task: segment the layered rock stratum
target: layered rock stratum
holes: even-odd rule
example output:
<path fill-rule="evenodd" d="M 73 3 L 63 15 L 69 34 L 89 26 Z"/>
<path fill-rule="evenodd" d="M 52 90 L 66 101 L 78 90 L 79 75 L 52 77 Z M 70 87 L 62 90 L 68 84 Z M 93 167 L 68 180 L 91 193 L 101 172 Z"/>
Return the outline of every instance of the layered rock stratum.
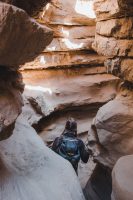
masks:
<path fill-rule="evenodd" d="M 96 161 L 101 165 L 104 166 L 105 170 L 109 170 L 113 168 L 118 159 L 122 156 L 131 154 L 133 153 L 132 144 L 132 133 L 133 123 L 132 116 L 133 118 L 132 107 L 132 66 L 133 54 L 132 56 L 133 48 L 133 40 L 132 36 L 133 26 L 132 12 L 133 4 L 131 1 L 121 1 L 119 0 L 115 1 L 101 0 L 103 1 L 96 0 L 94 8 L 96 13 L 97 18 L 95 40 L 93 44 L 93 47 L 98 53 L 100 55 L 106 56 L 105 65 L 109 73 L 112 73 L 120 77 L 123 82 L 119 92 L 115 99 L 109 102 L 100 108 L 95 118 L 89 131 L 89 139 L 94 141 L 94 152 L 97 148 L 97 154 L 95 157 Z M 125 193 L 126 189 L 126 185 L 122 188 L 119 184 L 118 175 L 120 180 L 124 182 L 123 175 L 120 179 L 120 173 L 117 167 L 120 163 L 119 160 L 114 169 L 113 180 L 114 199 L 126 199 L 130 199 L 130 194 L 128 198 L 128 193 Z M 88 183 L 88 188 L 92 189 L 92 194 L 99 192 L 98 186 L 95 185 L 93 189 L 92 188 L 93 176 L 92 178 L 92 182 Z M 99 196 L 98 198 L 102 198 L 102 192 Z M 127 166 L 123 165 L 123 170 Z M 96 173 L 98 177 L 98 169 Z M 108 197 L 110 200 L 110 193 Z M 125 198 L 124 192 L 126 196 Z"/>
<path fill-rule="evenodd" d="M 93 48 L 100 54 L 108 57 L 105 64 L 110 72 L 114 73 L 122 79 L 124 83 L 120 92 L 115 99 L 104 106 L 99 110 L 95 119 L 94 125 L 96 126 L 99 142 L 105 149 L 105 153 L 103 161 L 110 167 L 114 165 L 118 158 L 123 155 L 132 153 L 132 150 L 130 148 L 129 142 L 126 142 L 127 135 L 131 135 L 129 126 L 132 129 L 133 120 L 132 122 L 132 110 L 131 106 L 132 102 L 132 52 L 133 44 L 132 33 L 133 29 L 132 25 L 133 23 L 132 14 L 131 10 L 133 5 L 132 2 L 118 1 L 95 1 L 95 5 L 94 7 L 96 12 L 97 18 L 96 30 L 95 41 L 93 44 Z M 115 147 L 116 141 L 114 140 L 119 140 L 120 144 Z M 120 131 L 122 134 L 125 130 L 125 134 L 120 135 L 124 138 L 119 137 Z M 126 145 L 121 148 L 121 144 Z M 112 142 L 112 148 L 109 147 Z M 106 157 L 108 160 L 106 163 Z M 108 157 L 112 156 L 112 158 Z"/>

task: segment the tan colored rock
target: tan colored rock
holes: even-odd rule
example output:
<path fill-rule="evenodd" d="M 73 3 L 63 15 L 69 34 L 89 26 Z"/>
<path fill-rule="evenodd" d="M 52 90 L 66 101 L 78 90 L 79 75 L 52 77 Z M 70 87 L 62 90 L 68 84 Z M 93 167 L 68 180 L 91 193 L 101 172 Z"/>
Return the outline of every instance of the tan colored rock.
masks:
<path fill-rule="evenodd" d="M 61 38 L 60 38 L 54 38 L 50 44 L 51 45 L 48 45 L 44 51 L 45 52 L 60 52 L 67 51 L 65 52 L 72 51 L 87 50 L 92 50 L 92 43 L 94 42 L 94 38 L 78 39 Z"/>
<path fill-rule="evenodd" d="M 82 39 L 93 37 L 95 36 L 95 26 L 82 26 L 84 25 L 77 26 L 79 25 L 75 26 L 71 26 L 55 25 L 49 25 L 49 27 L 53 30 L 55 39 L 57 37 L 58 39 L 58 37 L 62 38 L 66 38 L 81 39 L 82 37 Z"/>
<path fill-rule="evenodd" d="M 92 66 L 103 65 L 104 61 L 105 61 L 105 57 L 103 56 L 99 56 L 96 54 L 90 54 L 86 51 L 72 51 L 68 52 L 54 52 L 44 53 L 37 57 L 33 62 L 27 63 L 20 69 L 43 69 L 53 67 L 63 68 L 68 67 L 74 66 L 85 65 Z"/>
<path fill-rule="evenodd" d="M 98 112 L 95 119 L 94 124 L 95 125 L 98 139 L 98 143 L 100 148 L 100 154 L 96 156 L 97 161 L 108 167 L 112 168 L 116 162 L 120 157 L 125 155 L 132 154 L 133 152 L 133 121 L 133 106 L 132 108 L 133 100 L 133 92 L 126 89 L 123 91 L 113 100 L 101 107 Z"/>
<path fill-rule="evenodd" d="M 17 66 L 26 62 L 30 61 L 36 57 L 51 41 L 52 39 L 52 34 L 51 30 L 38 24 L 32 19 L 22 10 L 8 4 L 2 3 L 0 3 L 0 14 L 1 12 L 0 19 L 1 26 L 0 29 L 0 65 L 7 66 Z"/>
<path fill-rule="evenodd" d="M 13 128 L 14 130 L 14 123 L 16 119 L 21 112 L 21 107 L 22 109 L 23 102 L 22 98 L 21 93 L 23 90 L 23 86 L 21 74 L 16 71 L 13 71 L 9 69 L 4 67 L 0 67 L 0 108 L 0 140 L 2 140 L 8 138 L 12 133 Z"/>
<path fill-rule="evenodd" d="M 123 157 L 118 160 L 113 170 L 112 177 L 113 181 L 113 185 L 112 200 L 132 200 L 133 196 L 133 187 L 132 189 L 133 181 L 133 155 L 128 155 Z"/>
<path fill-rule="evenodd" d="M 127 18 L 114 19 L 103 21 L 97 22 L 96 27 L 96 33 L 107 37 L 114 37 L 119 39 L 122 38 L 122 39 L 124 38 L 126 39 L 133 38 L 133 17 L 128 17 L 130 18 L 125 17 Z"/>
<path fill-rule="evenodd" d="M 93 44 L 93 48 L 98 52 L 98 54 L 106 56 L 114 57 L 115 56 L 133 56 L 133 40 L 123 40 L 125 39 L 118 40 L 112 37 L 111 38 L 105 37 L 98 35 L 96 35 L 95 40 Z"/>
<path fill-rule="evenodd" d="M 95 0 L 94 9 L 96 13 L 97 19 L 98 21 L 105 20 L 113 18 L 123 17 L 128 16 L 132 16 L 132 13 L 133 5 L 131 1 L 119 0 Z"/>
<path fill-rule="evenodd" d="M 119 57 L 115 57 L 117 58 L 113 58 L 105 60 L 104 65 L 106 67 L 107 71 L 107 73 L 110 73 L 114 75 L 119 77 L 121 75 L 120 72 L 121 74 L 120 70 L 121 62 L 121 58 Z"/>
<path fill-rule="evenodd" d="M 121 66 L 121 72 L 123 79 L 128 81 L 132 83 L 133 83 L 133 59 L 124 59 L 123 61 L 122 59 Z"/>
<path fill-rule="evenodd" d="M 1 2 L 4 2 L 9 4 L 13 4 L 15 6 L 20 8 L 24 10 L 30 15 L 35 15 L 42 10 L 42 6 L 43 7 L 49 2 L 51 1 L 49 0 L 32 0 L 32 4 L 30 0 L 20 0 L 22 1 L 18 0 L 1 0 Z"/>
<path fill-rule="evenodd" d="M 26 84 L 25 89 L 24 95 L 27 100 L 25 104 L 26 108 L 24 106 L 24 114 L 30 122 L 31 124 L 35 123 L 40 118 L 47 116 L 56 111 L 61 111 L 74 108 L 75 107 L 84 106 L 99 105 L 104 103 L 115 97 L 117 89 L 119 83 L 119 79 L 111 75 L 103 74 L 89 75 L 84 71 L 80 75 L 81 71 L 77 70 L 73 70 L 68 69 L 68 70 L 61 71 L 56 70 L 50 75 L 51 72 L 49 71 L 48 77 L 44 70 L 39 71 L 23 72 L 23 76 L 25 84 Z"/>
<path fill-rule="evenodd" d="M 60 0 L 53 0 L 52 3 L 47 6 L 42 13 L 39 21 L 43 23 L 51 24 L 55 24 L 72 25 L 95 25 L 95 15 L 93 9 L 92 10 L 93 3 L 92 1 L 72 0 L 73 1 L 66 0 L 68 1 Z"/>

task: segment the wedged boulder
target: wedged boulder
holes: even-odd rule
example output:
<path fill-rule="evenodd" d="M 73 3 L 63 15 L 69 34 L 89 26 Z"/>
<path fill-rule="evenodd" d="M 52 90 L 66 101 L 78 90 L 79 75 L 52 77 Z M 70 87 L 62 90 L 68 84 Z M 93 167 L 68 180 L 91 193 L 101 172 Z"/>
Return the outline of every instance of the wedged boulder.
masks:
<path fill-rule="evenodd" d="M 40 16 L 40 17 L 39 21 L 43 23 L 50 24 L 55 24 L 72 25 L 95 25 L 95 14 L 93 10 L 93 1 L 89 1 L 75 0 L 71 1 L 67 0 L 66 1 L 62 0 L 53 0 L 51 4 L 45 9 L 44 10 Z"/>
<path fill-rule="evenodd" d="M 32 62 L 27 63 L 23 66 L 21 68 L 22 70 L 27 69 L 37 69 L 54 68 L 70 68 L 74 66 L 81 66 L 81 67 L 85 65 L 88 66 L 103 66 L 104 60 L 105 62 L 105 57 L 103 56 L 99 56 L 95 53 L 90 53 L 87 51 L 70 51 L 66 52 L 45 52 L 41 54 Z"/>
<path fill-rule="evenodd" d="M 101 36 L 97 34 L 95 38 L 95 40 L 93 44 L 93 48 L 98 52 L 98 54 L 111 57 L 118 56 L 127 56 L 132 57 L 133 55 L 133 40 L 123 40 L 125 39 L 118 40 L 112 37 L 107 37 Z"/>
<path fill-rule="evenodd" d="M 119 0 L 96 0 L 94 4 L 94 9 L 97 17 L 97 21 L 105 20 L 113 18 L 123 17 L 128 16 L 133 16 L 132 9 L 133 9 L 133 5 L 131 1 Z"/>
<path fill-rule="evenodd" d="M 1 199 L 8 200 L 44 200 L 78 200 L 84 200 L 84 198 L 77 176 L 72 167 L 70 163 L 53 152 L 48 148 L 45 145 L 41 139 L 37 134 L 33 128 L 28 124 L 20 115 L 15 124 L 15 129 L 12 136 L 6 140 L 0 142 L 0 154 L 1 164 L 0 185 L 1 185 L 0 189 Z"/>
<path fill-rule="evenodd" d="M 4 2 L 9 4 L 13 4 L 13 5 L 22 9 L 26 11 L 28 14 L 33 16 L 34 15 L 35 15 L 42 10 L 42 6 L 43 8 L 47 3 L 51 1 L 52 0 L 32 0 L 32 2 L 29 0 L 20 0 L 22 1 L 18 0 L 1 0 L 1 2 Z"/>
<path fill-rule="evenodd" d="M 16 119 L 21 112 L 22 104 L 23 106 L 22 94 L 23 88 L 24 86 L 22 82 L 22 77 L 20 73 L 16 71 L 14 71 L 4 67 L 0 67 L 0 140 L 6 139 L 7 138 L 11 135 L 14 128 L 14 123 Z"/>
<path fill-rule="evenodd" d="M 0 14 L 1 12 L 0 19 L 1 26 L 0 29 L 0 65 L 7 66 L 19 66 L 19 65 L 32 60 L 33 59 L 51 42 L 52 38 L 52 31 L 48 28 L 40 25 L 28 16 L 28 14 L 24 11 L 14 6 L 4 3 L 0 3 Z"/>
<path fill-rule="evenodd" d="M 133 17 L 128 17 L 130 18 L 126 17 L 128 18 L 113 19 L 104 21 L 97 22 L 96 27 L 96 33 L 101 35 L 103 36 L 110 37 L 114 37 L 120 39 L 124 39 L 122 38 L 126 39 L 133 38 Z"/>
<path fill-rule="evenodd" d="M 132 189 L 133 181 L 133 155 L 127 155 L 129 156 L 124 156 L 119 159 L 114 167 L 112 175 L 113 185 L 112 200 L 132 200 L 133 196 L 133 187 Z"/>
<path fill-rule="evenodd" d="M 54 37 L 57 38 L 67 38 L 80 39 L 94 37 L 95 35 L 95 31 L 96 27 L 94 26 L 88 26 L 80 25 L 80 26 L 78 25 L 74 26 L 76 25 L 71 26 L 67 25 L 69 26 L 59 25 L 51 25 L 50 23 L 49 27 L 53 30 L 54 34 Z"/>
<path fill-rule="evenodd" d="M 98 112 L 94 121 L 94 125 L 96 129 L 97 140 L 100 150 L 100 154 L 96 155 L 96 160 L 104 165 L 110 167 L 108 168 L 112 168 L 116 162 L 120 157 L 125 155 L 132 154 L 133 152 L 133 144 L 132 146 L 133 140 L 133 106 L 132 108 L 133 100 L 133 94 L 131 89 L 131 91 L 126 89 L 124 89 L 115 99 L 109 102 L 100 108 Z"/>
<path fill-rule="evenodd" d="M 129 81 L 129 82 L 133 83 L 133 59 L 129 58 L 122 60 L 121 65 L 121 74 L 123 78 L 125 81 Z"/>
<path fill-rule="evenodd" d="M 24 114 L 30 122 L 31 124 L 36 123 L 39 117 L 45 117 L 56 111 L 61 111 L 74 108 L 73 107 L 98 105 L 105 103 L 111 99 L 115 97 L 119 80 L 118 78 L 108 74 L 87 75 L 84 74 L 80 75 L 79 71 L 74 71 L 68 70 L 66 74 L 66 70 L 62 71 L 62 75 L 60 74 L 60 70 L 55 70 L 53 74 L 47 78 L 45 73 L 45 69 L 44 71 L 35 71 L 31 72 L 29 77 L 27 72 L 27 78 L 24 71 L 23 74 L 24 81 L 26 85 L 24 95 L 27 100 L 25 106 L 29 108 L 32 111 L 27 113 L 27 108 L 25 108 Z M 36 118 L 35 120 L 35 116 L 37 116 Z"/>

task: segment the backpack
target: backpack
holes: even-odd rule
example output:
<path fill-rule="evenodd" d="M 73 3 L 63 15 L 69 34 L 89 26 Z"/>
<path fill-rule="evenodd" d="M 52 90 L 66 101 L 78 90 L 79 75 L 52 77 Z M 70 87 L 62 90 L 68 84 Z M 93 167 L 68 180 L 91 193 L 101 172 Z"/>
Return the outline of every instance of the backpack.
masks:
<path fill-rule="evenodd" d="M 64 158 L 71 162 L 72 165 L 77 164 L 79 162 L 80 158 L 80 154 L 78 142 L 78 139 L 74 138 L 68 137 L 63 136 L 61 139 L 60 144 L 58 150 L 58 154 Z"/>

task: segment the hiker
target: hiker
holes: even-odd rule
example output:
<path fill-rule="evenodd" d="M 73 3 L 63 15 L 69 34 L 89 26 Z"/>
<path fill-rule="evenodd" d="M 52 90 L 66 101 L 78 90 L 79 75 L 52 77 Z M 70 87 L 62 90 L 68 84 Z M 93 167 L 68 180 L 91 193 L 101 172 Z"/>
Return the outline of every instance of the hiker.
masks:
<path fill-rule="evenodd" d="M 78 164 L 80 160 L 80 159 L 85 163 L 87 163 L 89 158 L 90 153 L 88 149 L 87 151 L 86 148 L 82 140 L 77 138 L 77 124 L 75 120 L 73 119 L 71 119 L 66 122 L 65 128 L 61 136 L 56 138 L 53 143 L 52 148 L 53 152 L 54 151 L 61 156 L 69 161 L 72 165 L 76 172 L 77 174 Z"/>

